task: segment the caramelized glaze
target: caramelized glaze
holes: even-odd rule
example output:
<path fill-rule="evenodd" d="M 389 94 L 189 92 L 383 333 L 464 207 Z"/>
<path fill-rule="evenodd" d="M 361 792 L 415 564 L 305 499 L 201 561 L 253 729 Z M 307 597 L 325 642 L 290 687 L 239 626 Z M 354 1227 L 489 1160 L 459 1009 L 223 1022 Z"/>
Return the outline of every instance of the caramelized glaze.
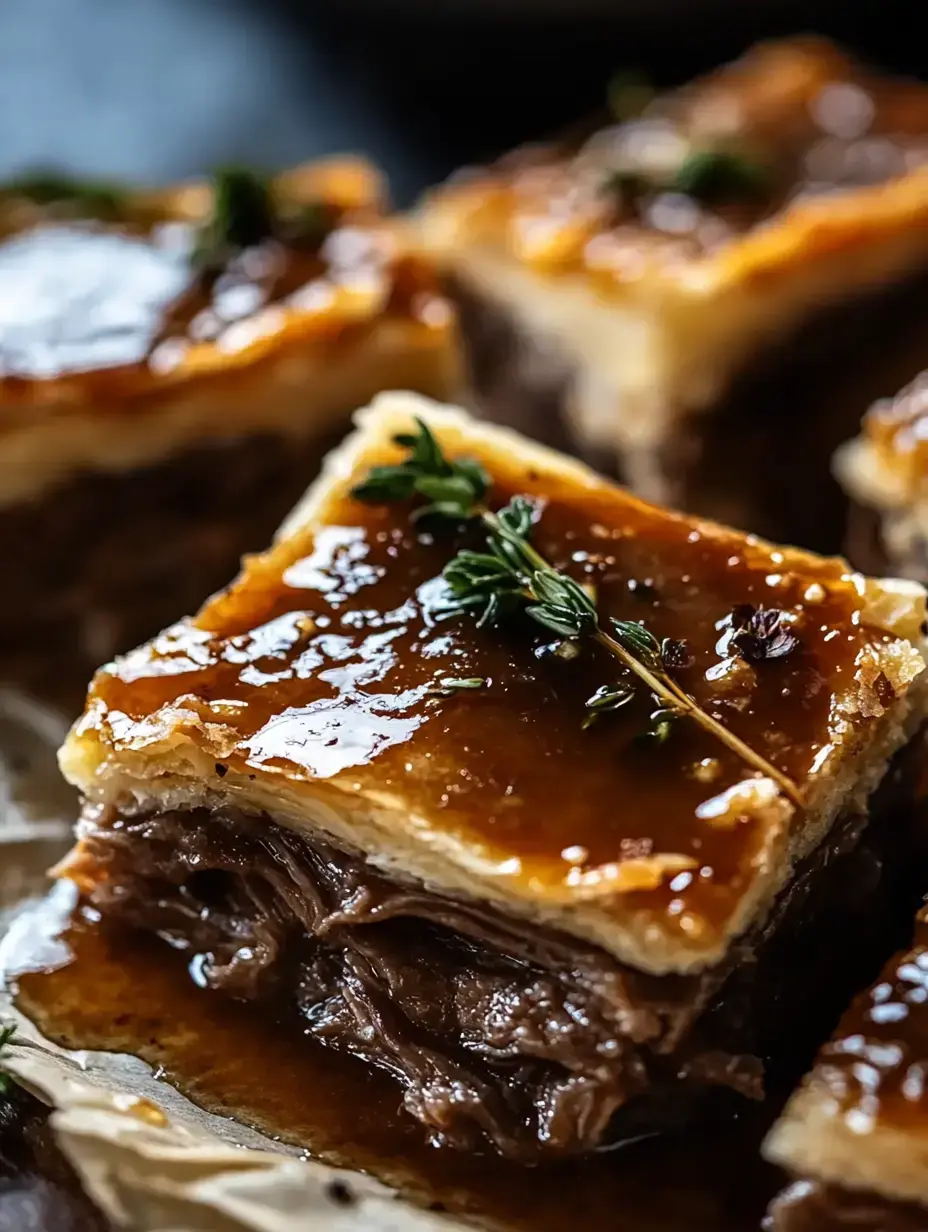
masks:
<path fill-rule="evenodd" d="M 928 907 L 918 914 L 912 948 L 893 958 L 885 967 L 878 982 L 859 996 L 845 1015 L 835 1035 L 819 1055 L 814 1073 L 815 1081 L 823 1084 L 839 1105 L 847 1125 L 862 1135 L 872 1131 L 875 1127 L 890 1125 L 924 1131 L 928 1100 Z"/>
<path fill-rule="evenodd" d="M 52 208 L 30 212 L 27 225 L 6 227 L 0 218 L 0 379 L 5 400 L 25 398 L 36 381 L 106 372 L 107 386 L 122 387 L 203 367 L 203 348 L 233 355 L 298 322 L 308 339 L 349 336 L 386 314 L 441 327 L 448 318 L 434 275 L 401 243 L 395 229 L 379 217 L 373 202 L 353 207 L 321 196 L 327 212 L 327 228 L 311 241 L 286 243 L 270 240 L 230 257 L 222 269 L 202 271 L 197 261 L 198 223 L 163 212 L 159 218 L 136 218 L 128 206 L 124 218 L 107 222 L 58 217 Z"/>
<path fill-rule="evenodd" d="M 479 631 L 470 617 L 439 618 L 446 591 L 439 573 L 462 541 L 445 532 L 415 534 L 406 507 L 372 508 L 336 494 L 317 533 L 296 533 L 268 558 L 255 558 L 232 589 L 209 602 L 198 617 L 97 675 L 86 723 L 118 748 L 144 735 L 149 717 L 175 702 L 195 721 L 221 724 L 235 746 L 225 760 L 232 770 L 271 781 L 333 782 L 347 793 L 377 793 L 471 846 L 499 877 L 525 878 L 532 887 L 562 887 L 566 894 L 617 883 L 627 861 L 661 856 L 668 875 L 623 896 L 626 909 L 654 910 L 682 941 L 698 941 L 728 919 L 749 887 L 770 836 L 762 821 L 724 810 L 716 798 L 746 776 L 741 760 L 690 721 L 680 721 L 665 744 L 652 748 L 640 739 L 655 703 L 642 688 L 630 706 L 583 731 L 584 703 L 597 687 L 620 675 L 615 660 L 590 647 L 569 663 L 550 653 L 551 640 L 523 618 Z M 855 660 L 863 645 L 885 639 L 860 625 L 860 597 L 842 562 L 785 555 L 734 533 L 718 533 L 634 501 L 605 484 L 584 490 L 560 477 L 510 470 L 493 454 L 495 501 L 518 489 L 547 501 L 533 540 L 555 565 L 596 586 L 600 616 L 646 621 L 658 638 L 685 638 L 695 660 L 677 679 L 702 706 L 799 784 L 828 761 L 835 700 L 854 690 Z M 728 658 L 726 618 L 741 603 L 786 610 L 801 644 L 790 655 L 752 666 Z M 482 677 L 485 687 L 440 699 L 430 692 L 443 677 Z"/>
<path fill-rule="evenodd" d="M 13 236 L 0 243 L 0 376 L 54 377 L 66 372 L 141 363 L 147 356 L 158 334 L 165 310 L 190 282 L 190 233 L 139 235 L 127 229 L 49 223 Z"/>
<path fill-rule="evenodd" d="M 550 272 L 582 271 L 602 283 L 637 281 L 650 266 L 674 269 L 716 252 L 780 214 L 795 201 L 873 186 L 904 177 L 928 163 L 928 91 L 921 85 L 869 75 L 830 45 L 813 39 L 759 47 L 733 65 L 670 97 L 657 99 L 640 116 L 596 133 L 577 153 L 567 156 L 555 149 L 504 160 L 476 190 L 488 189 L 476 227 L 486 226 L 488 237 L 501 228 L 511 255 Z M 712 204 L 672 190 L 623 195 L 615 177 L 666 178 L 691 152 L 715 149 L 730 150 L 762 171 L 761 189 Z"/>
<path fill-rule="evenodd" d="M 557 1232 L 575 1223 L 596 1232 L 687 1232 L 694 1228 L 712 1228 L 714 1232 L 756 1232 L 764 1205 L 776 1188 L 779 1174 L 759 1162 L 757 1147 L 760 1124 L 749 1118 L 724 1131 L 675 1140 L 650 1141 L 581 1162 L 527 1170 L 493 1156 L 470 1156 L 425 1146 L 420 1128 L 399 1109 L 397 1090 L 390 1080 L 346 1056 L 331 1054 L 260 1018 L 247 1005 L 217 998 L 185 978 L 182 959 L 152 939 L 107 929 L 80 911 L 53 947 L 48 946 L 63 924 L 60 907 L 50 903 L 44 920 L 33 919 L 6 953 L 8 971 L 19 976 L 18 1004 L 48 1036 L 69 1047 L 132 1051 L 162 1070 L 166 1078 L 209 1111 L 232 1116 L 327 1163 L 367 1171 L 405 1192 L 412 1200 L 497 1228 L 538 1232 Z"/>

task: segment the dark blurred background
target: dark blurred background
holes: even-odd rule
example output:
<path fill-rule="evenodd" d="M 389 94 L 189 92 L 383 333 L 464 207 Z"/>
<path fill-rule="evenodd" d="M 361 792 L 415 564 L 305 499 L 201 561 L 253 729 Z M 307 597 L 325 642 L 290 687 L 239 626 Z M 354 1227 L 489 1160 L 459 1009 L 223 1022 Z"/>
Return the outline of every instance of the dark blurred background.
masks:
<path fill-rule="evenodd" d="M 488 157 L 522 140 L 545 135 L 600 104 L 607 78 L 617 67 L 643 66 L 659 85 L 673 83 L 736 54 L 758 37 L 813 30 L 832 35 L 858 53 L 892 68 L 925 75 L 928 56 L 917 18 L 921 0 L 543 0 L 0 0 L 0 178 L 39 165 L 156 182 L 194 175 L 225 161 L 247 162 L 269 169 L 325 152 L 360 149 L 385 166 L 401 204 L 460 164 Z"/>

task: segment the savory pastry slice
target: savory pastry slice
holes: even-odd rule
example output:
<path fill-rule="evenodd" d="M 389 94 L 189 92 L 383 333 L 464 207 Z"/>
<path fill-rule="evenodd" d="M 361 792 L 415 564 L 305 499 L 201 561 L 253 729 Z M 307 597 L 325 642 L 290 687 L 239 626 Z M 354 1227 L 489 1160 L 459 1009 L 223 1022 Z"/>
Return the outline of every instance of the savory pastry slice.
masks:
<path fill-rule="evenodd" d="M 0 621 L 0 675 L 42 671 L 53 648 L 75 663 L 83 680 L 104 659 L 154 633 L 178 611 L 191 610 L 236 570 L 241 552 L 262 547 L 315 472 L 323 453 L 346 427 L 351 410 L 383 388 L 400 387 L 447 395 L 455 378 L 454 319 L 434 277 L 400 222 L 382 216 L 382 179 L 366 162 L 343 159 L 307 164 L 268 182 L 248 171 L 229 170 L 204 183 L 161 192 L 131 193 L 44 176 L 21 181 L 0 191 L 0 549 L 8 595 Z"/>
<path fill-rule="evenodd" d="M 928 958 L 928 907 L 918 914 L 912 947 L 888 962 L 876 983 L 856 999 L 769 1136 L 764 1147 L 766 1156 L 800 1178 L 772 1203 L 769 1222 L 771 1232 L 923 1232 L 928 1226 Z"/>
<path fill-rule="evenodd" d="M 99 671 L 60 757 L 64 773 L 86 799 L 75 849 L 58 872 L 74 879 L 101 912 L 155 932 L 188 953 L 195 980 L 297 1020 L 307 1036 L 391 1071 L 434 1141 L 521 1156 L 588 1150 L 680 1117 L 697 1094 L 724 1087 L 758 1095 L 764 1057 L 788 1052 L 789 1022 L 804 1032 L 835 984 L 849 997 L 838 940 L 879 941 L 880 867 L 862 839 L 866 803 L 927 707 L 920 634 L 926 596 L 915 583 L 868 581 L 844 565 L 650 507 L 557 453 L 406 393 L 380 397 L 263 554 L 250 559 L 231 587 L 148 645 Z M 790 994 L 800 996 L 803 1012 L 789 1015 Z"/>
<path fill-rule="evenodd" d="M 533 147 L 446 185 L 425 205 L 422 234 L 457 283 L 478 397 L 493 418 L 504 419 L 550 443 L 561 442 L 617 473 L 639 494 L 761 533 L 834 551 L 844 517 L 838 487 L 824 476 L 832 450 L 855 431 L 866 406 L 886 388 L 896 388 L 923 366 L 928 340 L 925 281 L 928 264 L 928 87 L 869 74 L 824 41 L 800 40 L 759 46 L 739 61 L 574 146 Z M 617 91 L 619 113 L 634 91 Z"/>
<path fill-rule="evenodd" d="M 928 583 L 928 372 L 923 373 L 895 397 L 877 401 L 864 418 L 860 435 L 837 451 L 834 470 L 851 498 L 846 550 L 860 567 L 886 569 Z"/>

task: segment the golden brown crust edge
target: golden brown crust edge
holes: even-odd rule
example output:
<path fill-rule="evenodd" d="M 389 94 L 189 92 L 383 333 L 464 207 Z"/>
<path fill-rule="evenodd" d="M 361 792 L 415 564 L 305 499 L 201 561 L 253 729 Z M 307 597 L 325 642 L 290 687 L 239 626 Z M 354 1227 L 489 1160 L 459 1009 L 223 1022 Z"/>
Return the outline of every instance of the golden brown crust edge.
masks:
<path fill-rule="evenodd" d="M 928 1204 L 928 1125 L 902 1127 L 878 1123 L 863 1134 L 855 1131 L 842 1113 L 837 1101 L 813 1073 L 793 1097 L 765 1141 L 763 1151 L 765 1158 L 797 1176 L 819 1180 L 852 1190 L 873 1192 L 894 1200 Z"/>

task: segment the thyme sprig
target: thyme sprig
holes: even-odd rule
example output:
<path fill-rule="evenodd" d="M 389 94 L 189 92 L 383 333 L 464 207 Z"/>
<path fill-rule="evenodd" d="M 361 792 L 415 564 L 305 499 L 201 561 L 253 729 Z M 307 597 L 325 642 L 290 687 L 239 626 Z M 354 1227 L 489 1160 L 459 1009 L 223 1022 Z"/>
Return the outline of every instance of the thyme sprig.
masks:
<path fill-rule="evenodd" d="M 599 190 L 605 195 L 630 206 L 661 193 L 678 193 L 709 207 L 716 207 L 761 201 L 771 187 L 771 171 L 748 150 L 718 147 L 694 148 L 684 156 L 675 169 L 658 171 L 632 164 L 610 168 L 603 177 Z"/>
<path fill-rule="evenodd" d="M 16 1032 L 16 1027 L 12 1025 L 0 1028 L 0 1094 L 4 1094 L 10 1089 L 10 1081 L 9 1076 L 2 1070 L 2 1058 L 7 1046 L 15 1042 Z"/>
<path fill-rule="evenodd" d="M 691 197 L 706 204 L 715 205 L 743 201 L 753 201 L 763 197 L 770 187 L 770 171 L 747 151 L 720 147 L 695 149 L 686 156 L 672 178 L 669 189 Z"/>
<path fill-rule="evenodd" d="M 366 503 L 379 504 L 400 502 L 415 496 L 425 497 L 427 503 L 414 510 L 411 516 L 415 521 L 424 517 L 438 517 L 461 521 L 471 517 L 489 489 L 490 477 L 476 461 L 466 458 L 447 460 L 429 427 L 420 419 L 416 419 L 417 432 L 397 435 L 393 442 L 409 451 L 408 458 L 399 464 L 374 466 L 365 480 L 352 489 L 352 497 Z"/>
<path fill-rule="evenodd" d="M 213 176 L 213 203 L 211 215 L 201 226 L 196 251 L 196 262 L 206 269 L 222 267 L 235 253 L 274 238 L 295 247 L 319 247 L 334 224 L 333 209 L 324 201 L 310 202 L 291 208 L 275 198 L 272 182 L 268 177 L 251 169 L 236 166 L 217 169 Z"/>
<path fill-rule="evenodd" d="M 520 494 L 496 512 L 481 505 L 490 479 L 478 464 L 465 460 L 448 461 L 426 424 L 417 420 L 419 433 L 394 438 L 410 450 L 410 458 L 400 466 L 376 468 L 352 493 L 363 500 L 390 503 L 420 493 L 433 503 L 424 509 L 443 513 L 443 504 L 454 505 L 454 517 L 478 517 L 485 533 L 485 551 L 462 548 L 442 571 L 451 597 L 442 614 L 474 614 L 478 628 L 488 626 L 519 610 L 542 627 L 572 641 L 587 640 L 596 643 L 616 659 L 651 692 L 659 707 L 652 715 L 648 737 L 660 743 L 667 739 L 676 720 L 687 717 L 706 730 L 754 769 L 774 780 L 785 794 L 801 807 L 801 793 L 791 780 L 706 711 L 676 681 L 671 673 L 685 663 L 688 651 L 677 639 L 658 640 L 642 621 L 610 620 L 604 628 L 592 593 L 568 575 L 554 568 L 529 541 L 540 512 L 537 502 Z M 587 702 L 586 726 L 608 711 L 620 709 L 634 696 L 634 684 L 624 681 L 599 689 Z M 465 461 L 467 474 L 480 476 L 469 505 L 462 486 L 452 501 L 433 498 L 433 488 L 420 486 L 424 474 L 450 482 Z"/>
<path fill-rule="evenodd" d="M 487 532 L 487 552 L 479 553 L 463 548 L 443 571 L 453 597 L 448 610 L 476 612 L 478 627 L 493 623 L 519 606 L 538 624 L 568 638 L 589 638 L 613 655 L 650 690 L 661 706 L 651 717 L 650 737 L 665 741 L 676 718 L 688 717 L 716 737 L 752 767 L 775 780 L 786 794 L 801 805 L 800 793 L 791 780 L 700 707 L 672 676 L 666 662 L 680 653 L 678 642 L 666 638 L 662 644 L 642 622 L 610 619 L 608 631 L 600 622 L 594 601 L 578 582 L 553 568 L 529 542 L 529 535 L 537 514 L 537 506 L 525 496 L 516 496 L 500 512 L 484 511 L 480 516 Z M 625 704 L 613 691 L 610 704 L 595 693 L 588 703 L 588 719 Z"/>

